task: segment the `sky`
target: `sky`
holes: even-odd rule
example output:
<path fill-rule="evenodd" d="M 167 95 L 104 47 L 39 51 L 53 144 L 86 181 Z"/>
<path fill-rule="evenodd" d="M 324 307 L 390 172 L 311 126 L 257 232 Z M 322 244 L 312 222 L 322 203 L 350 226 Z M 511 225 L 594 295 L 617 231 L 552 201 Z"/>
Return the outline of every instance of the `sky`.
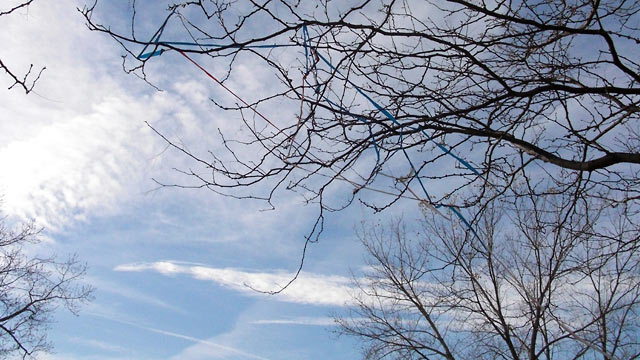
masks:
<path fill-rule="evenodd" d="M 146 123 L 196 152 L 221 149 L 217 128 L 231 134 L 242 131 L 237 115 L 217 111 L 208 98 L 230 99 L 178 55 L 162 55 L 149 68 L 149 76 L 162 92 L 121 70 L 122 49 L 109 37 L 88 31 L 76 8 L 84 6 L 84 1 L 68 0 L 38 2 L 11 15 L 0 18 L 0 55 L 15 73 L 24 73 L 32 62 L 36 68 L 47 66 L 33 92 L 27 95 L 20 89 L 6 90 L 11 84 L 7 76 L 0 75 L 0 188 L 3 212 L 13 224 L 33 219 L 44 228 L 40 245 L 28 251 L 39 254 L 76 254 L 90 266 L 85 281 L 96 288 L 95 300 L 80 311 L 79 317 L 60 310 L 48 335 L 55 345 L 54 353 L 41 357 L 48 360 L 106 359 L 359 359 L 357 341 L 336 335 L 333 316 L 348 312 L 353 291 L 351 277 L 364 263 L 355 230 L 362 220 L 378 221 L 358 204 L 336 215 L 329 214 L 322 239 L 309 248 L 303 272 L 293 285 L 278 295 L 265 295 L 251 289 L 274 290 L 291 278 L 299 263 L 305 235 L 311 228 L 318 210 L 293 193 L 280 193 L 274 211 L 266 211 L 263 203 L 230 199 L 202 189 L 160 188 L 153 179 L 169 183 L 189 181 L 173 169 L 188 169 L 189 161 L 168 146 Z M 254 96 L 269 89 L 263 73 L 246 70 L 247 76 L 230 79 L 229 86 Z M 127 2 L 121 0 L 101 13 L 105 20 L 114 25 L 126 23 Z M 153 32 L 158 25 L 151 21 L 140 30 Z M 211 71 L 220 73 L 224 64 L 210 64 Z M 239 63 L 240 67 L 252 68 L 252 63 Z"/>
<path fill-rule="evenodd" d="M 203 188 L 160 187 L 157 183 L 194 185 L 194 179 L 176 171 L 202 171 L 193 160 L 169 146 L 158 133 L 194 154 L 207 158 L 208 152 L 225 157 L 220 132 L 228 138 L 243 138 L 248 132 L 238 113 L 220 110 L 210 101 L 233 106 L 237 101 L 175 51 L 151 59 L 145 68 L 151 85 L 122 70 L 123 49 L 107 35 L 89 31 L 79 10 L 86 0 L 34 1 L 32 5 L 0 19 L 0 58 L 17 74 L 46 67 L 31 94 L 11 86 L 10 78 L 0 72 L 0 211 L 12 225 L 33 220 L 41 228 L 41 243 L 27 249 L 30 255 L 75 254 L 89 266 L 84 281 L 95 288 L 95 299 L 81 309 L 78 317 L 60 308 L 48 333 L 55 351 L 40 358 L 47 360 L 105 360 L 128 359 L 152 360 L 247 359 L 359 359 L 361 344 L 354 339 L 338 335 L 334 317 L 349 315 L 356 290 L 352 282 L 365 267 L 364 250 L 357 237 L 358 229 L 404 217 L 408 223 L 421 217 L 417 202 L 401 199 L 389 210 L 376 214 L 358 202 L 338 213 L 326 213 L 323 237 L 308 247 L 302 273 L 286 290 L 272 296 L 263 292 L 275 291 L 292 279 L 300 263 L 306 235 L 312 229 L 318 213 L 317 204 L 308 203 L 300 192 L 280 190 L 275 195 L 272 209 L 263 202 L 225 197 Z M 242 57 L 234 64 L 234 72 L 225 84 L 251 102 L 273 92 L 275 75 L 256 58 Z M 131 1 L 101 1 L 95 21 L 113 26 L 116 31 L 128 31 Z M 166 1 L 139 0 L 146 10 L 137 12 L 137 36 L 150 38 L 165 17 Z M 261 105 L 260 111 L 283 127 L 296 123 L 300 105 L 275 101 L 270 105 Z M 335 206 L 346 203 L 355 190 L 349 183 L 335 182 L 324 194 L 326 203 Z M 264 50 L 292 68 L 303 68 L 304 49 Z M 450 174 L 455 162 L 446 157 L 422 169 L 437 178 L 437 171 Z M 386 162 L 384 169 L 399 177 L 409 173 L 405 159 Z M 228 64 L 221 58 L 201 62 L 212 74 L 222 77 Z M 430 192 L 443 194 L 457 186 L 449 180 L 426 184 Z M 163 40 L 189 40 L 178 28 L 167 28 Z M 357 195 L 382 203 L 390 198 L 364 189 Z M 376 154 L 369 148 L 357 164 L 373 165 Z M 264 193 L 270 190 L 268 183 L 252 187 L 253 193 Z M 236 147 L 240 156 L 253 156 L 251 148 Z M 374 185 L 390 185 L 388 176 Z M 427 18 L 428 7 L 415 7 Z M 485 153 L 464 153 L 467 158 Z M 233 6 L 246 6 L 247 2 L 238 1 Z"/>

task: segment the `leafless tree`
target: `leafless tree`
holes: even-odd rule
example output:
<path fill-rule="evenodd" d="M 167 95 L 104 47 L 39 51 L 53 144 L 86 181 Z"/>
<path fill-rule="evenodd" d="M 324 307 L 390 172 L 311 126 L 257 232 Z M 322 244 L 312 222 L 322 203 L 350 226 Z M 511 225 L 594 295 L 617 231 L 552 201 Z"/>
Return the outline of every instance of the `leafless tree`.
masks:
<path fill-rule="evenodd" d="M 39 79 L 42 73 L 45 69 L 45 67 L 41 68 L 37 73 L 38 74 L 33 73 L 33 64 L 30 65 L 28 71 L 23 75 L 19 75 L 14 72 L 3 61 L 1 56 L 0 58 L 0 70 L 2 70 L 10 77 L 13 82 L 14 83 L 8 87 L 11 89 L 17 85 L 22 88 L 27 94 L 32 91 L 35 84 Z M 2 4 L 2 8 L 0 8 L 0 17 L 9 15 L 15 12 L 26 9 L 32 4 L 34 0 L 25 0 L 21 1 L 8 1 L 8 4 Z"/>
<path fill-rule="evenodd" d="M 81 284 L 80 280 L 86 271 L 86 265 L 80 263 L 76 257 L 72 256 L 64 260 L 59 260 L 51 256 L 45 257 L 33 256 L 25 251 L 25 247 L 39 242 L 38 237 L 39 232 L 32 223 L 24 224 L 18 232 L 7 228 L 4 219 L 0 225 L 0 357 L 18 356 L 24 359 L 34 358 L 40 353 L 50 350 L 51 346 L 46 337 L 47 331 L 52 321 L 52 313 L 62 305 L 75 314 L 83 303 L 91 300 L 93 290 L 90 286 Z"/>
<path fill-rule="evenodd" d="M 426 199 L 434 206 L 470 207 L 488 202 L 486 194 L 502 194 L 526 170 L 539 173 L 539 179 L 552 179 L 555 193 L 590 186 L 589 195 L 620 203 L 635 202 L 639 197 L 640 131 L 638 119 L 640 94 L 639 34 L 640 4 L 634 1 L 604 0 L 481 2 L 454 0 L 442 2 L 391 0 L 347 2 L 253 1 L 197 0 L 170 3 L 166 18 L 155 18 L 159 32 L 141 31 L 140 18 L 152 10 L 133 1 L 131 23 L 123 28 L 97 22 L 94 15 L 100 12 L 100 1 L 81 10 L 90 29 L 110 35 L 132 56 L 125 57 L 124 68 L 145 78 L 144 70 L 163 53 L 175 52 L 207 66 L 211 58 L 228 63 L 228 74 L 219 77 L 221 83 L 234 74 L 236 62 L 252 57 L 260 59 L 279 82 L 273 82 L 270 94 L 229 104 L 215 103 L 224 110 L 237 111 L 249 132 L 248 138 L 229 139 L 230 134 L 220 134 L 228 154 L 197 154 L 166 137 L 169 142 L 192 159 L 194 167 L 184 172 L 197 181 L 184 186 L 204 187 L 227 195 L 270 200 L 281 190 L 301 191 L 309 201 L 319 202 L 321 211 L 341 208 L 368 191 L 392 193 L 388 200 L 376 203 L 363 196 L 359 199 L 379 211 L 404 196 Z M 335 183 L 346 183 L 353 191 L 348 201 L 328 205 L 324 192 Z M 430 191 L 431 185 L 447 178 L 448 190 Z M 269 184 L 268 189 L 257 190 L 256 184 Z M 481 192 L 468 192 L 471 187 L 483 188 Z"/>
<path fill-rule="evenodd" d="M 197 153 L 158 132 L 169 144 L 193 161 L 184 183 L 163 185 L 206 188 L 225 195 L 271 201 L 284 191 L 295 191 L 319 206 L 318 220 L 306 240 L 316 239 L 326 212 L 340 210 L 357 200 L 379 212 L 406 198 L 415 199 L 431 210 L 455 216 L 471 238 L 480 232 L 494 201 L 524 197 L 558 211 L 550 215 L 576 219 L 588 210 L 587 204 L 618 209 L 631 224 L 640 210 L 640 62 L 640 2 L 622 0 L 420 1 L 404 0 L 319 1 L 253 0 L 242 2 L 219 0 L 197 0 L 166 3 L 166 17 L 157 18 L 158 12 L 132 1 L 131 22 L 122 28 L 99 12 L 106 3 L 98 1 L 81 10 L 91 30 L 109 35 L 125 49 L 124 69 L 148 81 L 145 70 L 169 52 L 195 65 L 236 97 L 234 104 L 211 99 L 217 107 L 238 114 L 247 136 L 234 139 L 230 133 L 219 135 L 226 152 Z M 237 75 L 238 63 L 258 59 L 274 78 L 264 92 L 244 94 L 225 85 Z M 212 62 L 228 64 L 227 74 L 212 74 L 207 70 Z M 592 225 L 595 238 L 605 237 L 606 229 L 597 217 Z M 541 349 L 538 333 L 518 336 Z M 594 328 L 592 323 L 579 331 L 583 337 Z M 559 319 L 545 318 L 559 326 L 562 313 L 552 312 Z M 149 19 L 155 20 L 157 32 L 149 31 Z M 521 349 L 522 344 L 514 342 L 509 350 Z M 497 339 L 489 331 L 485 342 Z M 570 198 L 574 206 L 561 207 Z M 501 332 L 513 331 L 503 323 Z"/>
<path fill-rule="evenodd" d="M 365 359 L 634 359 L 640 358 L 640 260 L 638 226 L 623 208 L 614 208 L 597 203 L 577 202 L 571 197 L 525 197 L 501 198 L 484 212 L 475 235 L 453 220 L 427 211 L 423 227 L 407 226 L 398 220 L 389 226 L 378 226 L 364 230 L 360 235 L 366 247 L 370 267 L 358 281 L 357 305 L 350 317 L 340 318 L 341 332 L 364 340 Z"/>
<path fill-rule="evenodd" d="M 192 168 L 183 172 L 197 183 L 179 185 L 205 188 L 233 197 L 271 200 L 283 190 L 297 191 L 320 206 L 319 225 L 326 210 L 341 210 L 357 199 L 378 212 L 405 198 L 417 199 L 425 211 L 425 226 L 419 234 L 408 236 L 402 226 L 371 231 L 363 236 L 372 261 L 369 273 L 359 282 L 363 292 L 355 315 L 342 321 L 343 331 L 366 340 L 366 358 L 483 359 L 631 359 L 640 357 L 638 303 L 640 292 L 638 252 L 640 135 L 640 2 L 623 0 L 419 1 L 404 0 L 320 1 L 253 1 L 195 0 L 170 3 L 155 33 L 143 30 L 145 9 L 133 2 L 131 24 L 122 29 L 97 21 L 101 2 L 81 10 L 90 29 L 114 37 L 128 54 L 122 66 L 147 81 L 145 69 L 171 51 L 206 70 L 213 60 L 228 64 L 227 74 L 207 74 L 222 85 L 238 71 L 235 65 L 247 59 L 259 59 L 275 78 L 266 94 L 236 96 L 235 105 L 212 100 L 221 110 L 236 111 L 249 135 L 235 140 L 221 132 L 220 139 L 228 153 L 197 154 L 159 133 L 168 143 L 194 161 Z M 345 197 L 334 196 L 341 183 L 350 187 Z M 374 192 L 387 194 L 388 198 L 373 197 Z"/>

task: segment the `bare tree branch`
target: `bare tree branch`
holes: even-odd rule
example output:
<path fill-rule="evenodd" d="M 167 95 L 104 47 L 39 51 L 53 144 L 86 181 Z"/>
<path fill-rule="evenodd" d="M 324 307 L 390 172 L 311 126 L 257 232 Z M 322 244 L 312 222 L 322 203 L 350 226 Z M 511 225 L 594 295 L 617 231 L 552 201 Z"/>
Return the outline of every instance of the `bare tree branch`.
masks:
<path fill-rule="evenodd" d="M 28 71 L 21 77 L 12 72 L 8 66 L 7 67 L 0 57 L 0 70 L 4 70 L 4 72 L 13 80 L 13 84 L 9 86 L 9 90 L 17 85 L 22 88 L 26 94 L 30 93 L 33 89 L 36 83 L 39 79 L 46 67 L 41 68 L 37 73 L 34 78 L 32 75 L 33 68 L 33 64 L 30 65 Z M 0 11 L 0 17 L 10 14 L 20 9 L 26 8 L 31 5 L 34 0 L 28 0 L 23 2 L 16 5 L 8 10 Z"/>
<path fill-rule="evenodd" d="M 6 356 L 18 354 L 23 358 L 34 358 L 40 353 L 49 351 L 51 346 L 46 337 L 46 331 L 52 320 L 52 313 L 62 305 L 76 315 L 80 305 L 92 299 L 93 287 L 79 283 L 86 270 L 86 265 L 78 262 L 77 257 L 72 256 L 65 260 L 59 261 L 53 257 L 26 257 L 23 248 L 26 244 L 38 242 L 38 231 L 32 223 L 23 225 L 22 229 L 17 232 L 7 229 L 3 220 L 0 226 L 0 354 Z"/>

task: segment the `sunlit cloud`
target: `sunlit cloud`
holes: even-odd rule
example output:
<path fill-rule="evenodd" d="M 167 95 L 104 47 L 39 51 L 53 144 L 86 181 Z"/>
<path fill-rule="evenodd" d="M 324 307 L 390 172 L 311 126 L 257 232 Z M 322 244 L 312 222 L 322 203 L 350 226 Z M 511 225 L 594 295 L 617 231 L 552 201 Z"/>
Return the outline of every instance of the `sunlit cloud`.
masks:
<path fill-rule="evenodd" d="M 114 271 L 133 272 L 153 271 L 167 276 L 180 275 L 188 275 L 195 279 L 212 282 L 229 288 L 248 296 L 255 296 L 264 295 L 260 291 L 267 292 L 277 290 L 288 283 L 293 278 L 294 274 L 282 271 L 272 272 L 250 272 L 229 268 L 215 268 L 203 266 L 191 266 L 169 261 L 160 261 L 160 262 L 125 264 L 115 267 Z M 305 304 L 335 306 L 344 306 L 349 304 L 352 298 L 351 294 L 353 290 L 350 278 L 341 276 L 321 275 L 302 271 L 297 280 L 280 293 L 269 298 L 273 300 Z"/>
<path fill-rule="evenodd" d="M 132 169 L 142 167 L 145 157 L 150 155 L 154 140 L 141 123 L 129 120 L 145 110 L 140 105 L 121 97 L 106 98 L 94 107 L 94 112 L 86 116 L 80 116 L 50 124 L 28 138 L 15 140 L 0 148 L 0 163 L 4 164 L 0 178 L 0 190 L 3 194 L 4 209 L 7 213 L 24 218 L 35 218 L 39 223 L 53 229 L 77 220 L 83 220 L 90 211 L 111 212 L 127 193 L 127 183 L 135 177 L 131 173 Z"/>

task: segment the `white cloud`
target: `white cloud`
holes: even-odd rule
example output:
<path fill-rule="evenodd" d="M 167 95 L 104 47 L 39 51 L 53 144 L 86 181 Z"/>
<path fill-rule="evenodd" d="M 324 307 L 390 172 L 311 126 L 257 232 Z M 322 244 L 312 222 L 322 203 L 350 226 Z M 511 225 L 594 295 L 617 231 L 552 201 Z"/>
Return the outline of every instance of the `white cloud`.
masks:
<path fill-rule="evenodd" d="M 43 360 L 130 360 L 130 357 L 120 355 L 116 356 L 91 355 L 82 355 L 80 356 L 67 353 L 44 353 L 38 355 L 38 359 Z M 145 359 L 139 359 L 140 360 L 147 360 Z"/>
<path fill-rule="evenodd" d="M 194 344 L 186 348 L 176 355 L 170 358 L 172 360 L 196 360 L 219 359 L 246 359 L 269 360 L 268 358 L 243 351 L 233 347 L 222 345 L 214 340 L 215 338 L 205 340 L 164 331 L 159 331 L 155 329 L 148 329 L 148 330 L 168 336 L 175 337 L 193 342 Z"/>
<path fill-rule="evenodd" d="M 183 313 L 186 312 L 182 309 L 172 305 L 156 297 L 149 295 L 129 286 L 126 286 L 121 283 L 93 277 L 86 277 L 85 280 L 97 289 L 98 293 L 105 292 L 126 298 L 133 301 L 167 309 L 177 313 Z"/>
<path fill-rule="evenodd" d="M 225 358 L 229 355 L 239 355 L 246 359 L 268 360 L 267 358 L 239 350 L 235 348 L 223 345 L 209 340 L 201 339 L 189 336 L 167 331 L 152 328 L 140 327 L 146 330 L 156 333 L 168 336 L 182 339 L 193 342 L 197 344 L 212 348 L 216 350 L 212 355 L 210 352 L 208 358 Z"/>
<path fill-rule="evenodd" d="M 86 30 L 73 1 L 59 2 L 36 2 L 24 13 L 2 18 L 3 30 L 0 34 L 0 43 L 10 51 L 3 52 L 3 60 L 21 75 L 32 61 L 47 69 L 31 94 L 27 95 L 18 88 L 0 94 L 0 191 L 4 213 L 22 218 L 33 218 L 50 229 L 57 229 L 96 213 L 114 212 L 129 193 L 152 154 L 157 140 L 142 121 L 145 117 L 152 119 L 160 117 L 163 113 L 156 109 L 164 100 L 161 95 L 134 94 L 134 85 L 125 88 L 109 69 L 117 69 L 112 51 L 114 46 Z M 0 73 L 0 84 L 6 83 L 7 77 Z"/>
<path fill-rule="evenodd" d="M 153 271 L 165 275 L 177 275 L 182 274 L 191 276 L 195 279 L 213 282 L 240 292 L 246 295 L 255 296 L 262 294 L 255 290 L 265 291 L 277 290 L 286 284 L 293 278 L 294 274 L 282 271 L 272 272 L 250 272 L 229 268 L 216 268 L 201 266 L 190 266 L 168 261 L 119 265 L 113 270 L 130 272 Z M 354 290 L 351 285 L 351 279 L 342 276 L 320 275 L 302 271 L 297 280 L 282 292 L 269 298 L 274 300 L 306 304 L 319 305 L 342 306 L 348 305 L 352 298 L 351 294 Z"/>
<path fill-rule="evenodd" d="M 90 339 L 79 337 L 69 337 L 68 340 L 73 343 L 81 345 L 93 347 L 102 350 L 113 352 L 123 353 L 127 351 L 124 347 L 114 344 L 94 339 Z"/>
<path fill-rule="evenodd" d="M 337 324 L 334 318 L 326 317 L 294 317 L 296 318 L 274 319 L 265 319 L 253 321 L 252 320 L 251 324 L 262 325 L 297 325 L 320 326 L 333 326 L 337 325 Z"/>
<path fill-rule="evenodd" d="M 186 340 L 206 349 L 212 350 L 216 351 L 209 354 L 214 356 L 210 356 L 207 358 L 224 358 L 229 355 L 240 356 L 245 359 L 268 360 L 267 358 L 216 342 L 209 340 L 202 339 L 178 333 L 155 328 L 142 325 L 135 322 L 125 320 L 114 317 L 101 315 L 102 314 L 93 313 L 92 315 L 105 318 L 116 322 L 128 325 L 151 332 L 162 335 Z"/>
<path fill-rule="evenodd" d="M 30 63 L 48 67 L 31 94 L 26 95 L 20 89 L 0 90 L 0 194 L 4 213 L 22 218 L 34 218 L 49 230 L 57 230 L 96 214 L 105 215 L 117 213 L 129 201 L 135 201 L 139 194 L 154 187 L 151 180 L 163 160 L 158 156 L 167 145 L 145 125 L 144 120 L 160 126 L 170 122 L 172 128 L 188 135 L 201 134 L 202 113 L 207 107 L 206 86 L 193 81 L 184 83 L 173 81 L 177 93 L 157 92 L 136 78 L 121 71 L 119 55 L 121 51 L 110 38 L 88 31 L 75 7 L 82 6 L 83 1 L 42 2 L 38 1 L 24 13 L 3 17 L 0 41 L 5 49 L 1 57 L 17 74 L 24 74 Z M 0 86 L 10 86 L 10 82 L 5 74 L 0 74 Z"/>
<path fill-rule="evenodd" d="M 133 178 L 132 170 L 143 166 L 144 156 L 150 156 L 153 140 L 141 122 L 131 121 L 144 110 L 141 105 L 123 97 L 108 97 L 94 107 L 94 112 L 86 116 L 78 116 L 44 126 L 35 134 L 25 139 L 15 140 L 0 148 L 0 162 L 3 166 L 0 183 L 4 197 L 4 206 L 7 213 L 24 218 L 36 218 L 40 224 L 52 229 L 76 220 L 82 220 L 89 211 L 109 212 L 113 210 L 126 193 L 127 182 Z"/>

